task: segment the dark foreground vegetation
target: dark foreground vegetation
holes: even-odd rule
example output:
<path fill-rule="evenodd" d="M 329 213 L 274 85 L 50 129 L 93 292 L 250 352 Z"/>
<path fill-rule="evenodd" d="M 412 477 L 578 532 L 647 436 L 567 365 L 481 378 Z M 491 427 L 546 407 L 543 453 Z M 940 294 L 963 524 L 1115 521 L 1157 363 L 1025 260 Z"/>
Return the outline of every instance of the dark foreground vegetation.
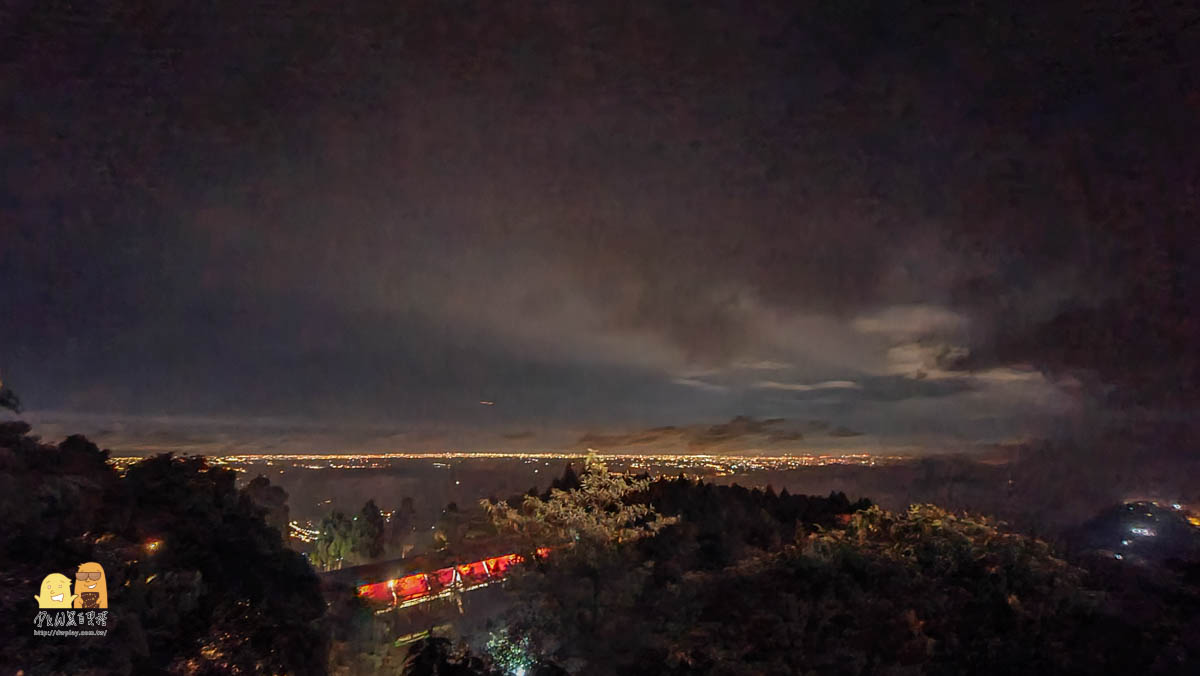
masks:
<path fill-rule="evenodd" d="M 320 674 L 326 671 L 325 607 L 315 573 L 300 555 L 286 548 L 278 530 L 266 524 L 266 511 L 236 488 L 233 470 L 208 467 L 203 458 L 153 457 L 132 467 L 121 477 L 107 461 L 109 455 L 80 436 L 69 437 L 57 446 L 40 443 L 24 422 L 0 423 L 0 608 L 0 672 L 33 674 L 224 673 Z M 37 606 L 32 597 L 41 579 L 51 571 L 70 575 L 84 561 L 100 562 L 106 574 L 109 602 L 107 636 L 41 637 L 32 635 Z"/>
<path fill-rule="evenodd" d="M 281 495 L 261 480 L 238 490 L 233 472 L 207 466 L 202 458 L 153 457 L 119 475 L 107 462 L 107 454 L 79 436 L 51 446 L 40 442 L 23 422 L 0 423 L 0 591 L 4 605 L 0 665 L 4 673 L 165 673 L 368 674 L 1006 674 L 1199 673 L 1200 603 L 1195 562 L 1174 558 L 1169 566 L 1124 562 L 1094 554 L 1066 557 L 1042 541 L 1006 531 L 993 521 L 919 505 L 897 514 L 839 494 L 814 497 L 675 479 L 621 476 L 594 462 L 577 474 L 571 469 L 548 490 L 464 510 L 531 561 L 512 575 L 501 593 L 506 601 L 481 630 L 446 629 L 411 645 L 394 646 L 395 635 L 348 591 L 324 597 L 315 571 L 281 537 Z M 110 621 L 107 637 L 48 638 L 32 636 L 37 582 L 49 572 L 70 572 L 82 561 L 100 561 L 108 575 Z M 531 551 L 553 545 L 553 555 L 539 559 Z"/>
<path fill-rule="evenodd" d="M 502 655 L 498 668 L 459 673 L 534 673 L 564 668 L 572 673 L 621 674 L 1005 674 L 1194 673 L 1200 651 L 1200 602 L 1194 567 L 1128 567 L 1090 554 L 1068 563 L 1043 541 L 1007 532 L 987 518 L 955 515 L 933 506 L 917 506 L 895 515 L 863 502 L 851 504 L 841 495 L 813 498 L 682 481 L 631 482 L 614 490 L 612 481 L 590 482 L 586 473 L 581 488 L 546 502 L 527 498 L 518 510 L 501 506 L 497 524 L 521 533 L 527 519 L 561 530 L 576 544 L 520 573 L 510 584 L 515 604 L 483 649 Z M 647 512 L 627 514 L 609 501 L 648 504 Z M 415 668 L 412 673 L 443 673 Z"/>

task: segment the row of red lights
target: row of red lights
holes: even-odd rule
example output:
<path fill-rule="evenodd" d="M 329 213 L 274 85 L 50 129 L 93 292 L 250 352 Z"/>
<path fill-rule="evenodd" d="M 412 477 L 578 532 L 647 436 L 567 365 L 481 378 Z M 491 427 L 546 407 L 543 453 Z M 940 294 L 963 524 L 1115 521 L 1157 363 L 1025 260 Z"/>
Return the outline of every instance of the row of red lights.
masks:
<path fill-rule="evenodd" d="M 514 553 L 436 570 L 429 573 L 419 573 L 375 583 L 360 585 L 357 590 L 358 595 L 372 601 L 393 605 L 432 596 L 456 586 L 472 586 L 503 578 L 508 569 L 524 560 L 520 555 Z M 537 557 L 546 557 L 551 549 L 543 547 L 536 550 Z"/>

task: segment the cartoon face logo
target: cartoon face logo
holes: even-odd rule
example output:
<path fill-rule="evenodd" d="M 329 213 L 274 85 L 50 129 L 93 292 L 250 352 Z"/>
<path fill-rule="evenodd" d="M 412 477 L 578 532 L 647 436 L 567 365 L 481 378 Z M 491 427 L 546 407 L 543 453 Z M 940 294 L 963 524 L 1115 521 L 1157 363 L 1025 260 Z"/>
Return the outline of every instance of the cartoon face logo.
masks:
<path fill-rule="evenodd" d="M 76 575 L 75 588 L 76 598 L 72 607 L 90 609 L 108 609 L 108 602 L 106 581 L 103 568 L 97 562 L 87 562 L 80 565 Z"/>
<path fill-rule="evenodd" d="M 51 573 L 44 578 L 41 584 L 41 594 L 34 597 L 40 609 L 70 608 L 77 597 L 70 593 L 70 579 L 59 573 Z"/>

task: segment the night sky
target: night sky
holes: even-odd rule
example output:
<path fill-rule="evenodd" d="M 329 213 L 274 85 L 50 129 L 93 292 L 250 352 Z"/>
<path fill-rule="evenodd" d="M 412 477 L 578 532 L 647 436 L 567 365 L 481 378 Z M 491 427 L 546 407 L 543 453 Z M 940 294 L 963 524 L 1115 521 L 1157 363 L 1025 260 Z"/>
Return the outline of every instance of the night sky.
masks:
<path fill-rule="evenodd" d="M 109 447 L 290 450 L 576 447 L 587 438 L 621 446 L 647 427 L 700 426 L 692 447 L 977 448 L 983 444 L 1076 434 L 1102 420 L 1184 418 L 1200 397 L 1197 308 L 1200 196 L 1200 11 L 1193 3 L 1049 2 L 1016 11 L 1014 3 L 746 2 L 245 2 L 65 2 L 25 0 L 0 11 L 0 370 L 44 436 L 83 431 Z"/>

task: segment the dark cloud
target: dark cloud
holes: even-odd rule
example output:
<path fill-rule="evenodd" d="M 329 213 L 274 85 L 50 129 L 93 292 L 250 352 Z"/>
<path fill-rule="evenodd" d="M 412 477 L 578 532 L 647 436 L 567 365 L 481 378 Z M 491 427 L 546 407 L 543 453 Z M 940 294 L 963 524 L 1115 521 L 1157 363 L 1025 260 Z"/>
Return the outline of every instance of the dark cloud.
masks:
<path fill-rule="evenodd" d="M 967 377 L 948 377 L 933 379 L 925 377 L 893 376 L 879 376 L 860 379 L 853 388 L 847 387 L 829 387 L 798 391 L 792 395 L 799 400 L 833 397 L 853 401 L 899 401 L 917 398 L 936 397 L 947 397 L 978 389 L 979 383 Z"/>
<path fill-rule="evenodd" d="M 848 428 L 843 426 L 840 426 L 830 431 L 830 435 L 836 437 L 852 437 L 861 436 L 863 433 Z"/>
<path fill-rule="evenodd" d="M 690 439 L 692 443 L 700 445 L 713 445 L 749 436 L 773 434 L 778 434 L 775 428 L 785 421 L 783 419 L 775 418 L 767 420 L 759 420 L 746 416 L 737 416 L 728 422 L 713 425 L 692 435 Z"/>
<path fill-rule="evenodd" d="M 663 426 L 619 434 L 588 433 L 579 438 L 578 445 L 603 450 L 721 452 L 734 452 L 746 449 L 770 450 L 777 452 L 801 452 L 824 448 L 832 439 L 862 435 L 842 426 L 834 427 L 827 421 L 810 421 L 806 423 L 781 418 L 759 419 L 749 416 L 736 416 L 726 422 L 709 425 Z M 808 436 L 802 430 L 808 430 Z"/>
<path fill-rule="evenodd" d="M 1095 307 L 1076 306 L 1064 310 L 1050 319 L 1018 331 L 1001 333 L 970 354 L 949 364 L 950 368 L 967 369 L 1025 360 L 1053 374 L 1076 376 L 1102 395 L 1108 404 L 1123 407 L 1133 404 L 1189 408 L 1200 396 L 1200 359 L 1196 347 L 1200 332 L 1193 300 L 1181 289 L 1156 289 L 1149 298 L 1138 292 L 1136 297 L 1107 301 Z"/>
<path fill-rule="evenodd" d="M 1190 149 L 1200 105 L 1197 10 L 1184 4 L 1147 15 L 1108 0 L 1081 14 L 1074 2 L 1017 9 L 990 1 L 956 12 L 866 4 L 608 3 L 562 6 L 520 1 L 411 7 L 375 1 L 334 8 L 318 2 L 144 7 L 145 3 L 19 3 L 3 17 L 13 36 L 0 48 L 13 95 L 0 105 L 0 315 L 0 367 L 30 409 L 284 417 L 361 422 L 433 419 L 489 429 L 722 419 L 742 410 L 757 416 L 855 415 L 910 416 L 914 401 L 936 398 L 961 418 L 978 419 L 983 396 L 990 414 L 1013 419 L 1051 396 L 1025 381 L 996 379 L 996 370 L 1033 366 L 1057 382 L 1079 383 L 1111 406 L 1186 407 L 1197 396 L 1196 258 L 1200 157 Z M 762 381 L 813 389 L 761 388 Z"/>

